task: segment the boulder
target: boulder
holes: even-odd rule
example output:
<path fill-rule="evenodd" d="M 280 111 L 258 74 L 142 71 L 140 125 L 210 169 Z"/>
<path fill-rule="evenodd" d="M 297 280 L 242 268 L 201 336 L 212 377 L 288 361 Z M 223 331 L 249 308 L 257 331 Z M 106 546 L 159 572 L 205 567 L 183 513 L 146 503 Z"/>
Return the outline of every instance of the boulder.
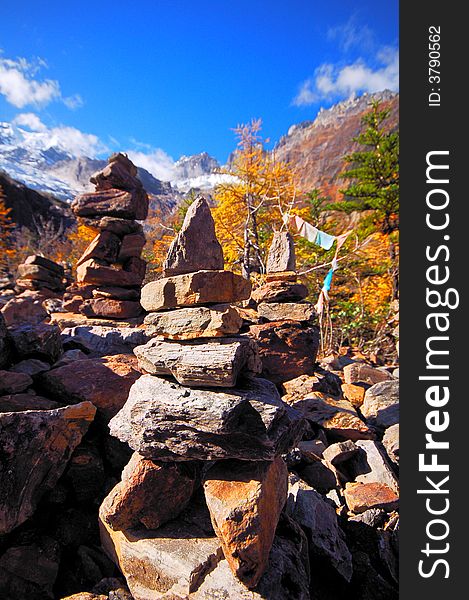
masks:
<path fill-rule="evenodd" d="M 256 289 L 252 293 L 252 298 L 256 303 L 269 302 L 279 303 L 280 302 L 295 302 L 303 300 L 308 296 L 308 289 L 304 284 L 300 283 L 285 281 L 280 281 L 271 281 Z"/>
<path fill-rule="evenodd" d="M 107 422 L 112 417 L 120 410 L 127 400 L 127 396 L 132 385 L 140 375 L 136 358 L 131 355 L 120 355 L 116 355 L 75 361 L 47 372 L 40 376 L 41 387 L 54 399 L 64 402 L 75 403 L 86 401 L 92 402 L 97 408 L 99 416 Z"/>
<path fill-rule="evenodd" d="M 345 366 L 343 370 L 344 374 L 345 383 L 348 384 L 365 383 L 371 385 L 385 381 L 394 379 L 391 374 L 384 370 L 372 367 L 364 363 L 360 363 L 356 362 Z"/>
<path fill-rule="evenodd" d="M 215 226 L 208 203 L 205 198 L 200 196 L 191 204 L 186 213 L 182 227 L 170 247 L 163 268 L 163 275 L 167 277 L 205 270 L 223 270 L 224 266 L 223 251 L 221 246 L 216 237 Z"/>
<path fill-rule="evenodd" d="M 89 259 L 77 267 L 77 280 L 79 283 L 92 284 L 99 286 L 130 287 L 140 286 L 144 276 L 134 271 L 125 270 L 116 266 L 111 266 L 100 264 L 94 259 Z"/>
<path fill-rule="evenodd" d="M 205 514 L 200 515 L 200 509 L 191 503 L 184 514 L 154 530 L 140 529 L 130 529 L 122 531 L 114 531 L 105 521 L 100 510 L 100 522 L 101 542 L 106 552 L 112 559 L 125 577 L 134 600 L 147 600 L 160 597 L 170 599 L 186 598 L 199 588 L 207 574 L 211 572 L 223 557 L 219 540 L 214 534 L 209 522 L 205 526 Z"/>
<path fill-rule="evenodd" d="M 82 314 L 89 317 L 96 317 L 116 319 L 128 319 L 138 317 L 142 312 L 142 307 L 138 301 L 122 300 L 107 298 L 92 298 L 94 299 L 84 300 L 79 309 Z"/>
<path fill-rule="evenodd" d="M 368 423 L 383 431 L 393 425 L 399 423 L 399 379 L 389 381 L 385 381 L 375 384 L 366 391 L 364 401 L 361 407 L 361 411 Z"/>
<path fill-rule="evenodd" d="M 269 554 L 271 549 L 278 521 L 286 499 L 288 483 L 288 472 L 284 461 L 279 457 L 271 462 L 223 461 L 218 463 L 207 472 L 204 481 L 204 491 L 214 530 L 220 539 L 225 558 L 236 577 L 249 588 L 255 587 L 267 567 Z"/>
<path fill-rule="evenodd" d="M 388 456 L 395 465 L 399 465 L 399 423 L 393 425 L 386 430 L 382 440 Z"/>
<path fill-rule="evenodd" d="M 122 480 L 111 491 L 102 503 L 100 511 L 101 519 L 114 530 L 126 530 L 130 528 L 139 528 L 156 529 L 168 521 L 177 517 L 189 502 L 194 490 L 197 472 L 194 465 L 181 463 L 177 464 L 165 463 L 159 464 L 142 457 L 135 452 L 122 474 Z"/>
<path fill-rule="evenodd" d="M 16 326 L 22 323 L 35 324 L 42 322 L 49 316 L 42 304 L 46 299 L 54 296 L 53 292 L 44 289 L 40 291 L 27 290 L 9 300 L 0 310 L 8 327 L 12 326 Z"/>
<path fill-rule="evenodd" d="M 140 257 L 140 255 L 146 242 L 145 235 L 142 233 L 138 232 L 136 233 L 128 234 L 123 237 L 119 253 L 117 258 L 118 262 L 124 262 L 130 258 L 135 257 Z"/>
<path fill-rule="evenodd" d="M 212 271 L 204 270 L 198 272 L 179 275 L 161 279 L 148 283 L 142 288 L 141 297 L 141 303 L 144 309 L 150 312 L 179 307 L 210 304 L 230 303 L 248 299 L 251 291 L 251 285 L 249 281 L 229 271 L 214 270 Z"/>
<path fill-rule="evenodd" d="M 336 513 L 331 503 L 315 490 L 304 483 L 291 478 L 286 509 L 287 514 L 300 525 L 307 536 L 310 555 L 312 564 L 317 559 L 324 559 L 349 583 L 353 574 L 352 556 L 347 546 L 345 535 L 339 526 Z"/>
<path fill-rule="evenodd" d="M 227 303 L 208 307 L 198 307 L 177 309 L 169 312 L 151 313 L 147 315 L 144 320 L 146 333 L 150 336 L 160 336 L 167 339 L 178 340 L 188 340 L 202 338 L 211 338 L 232 335 L 238 333 L 242 325 L 242 320 L 235 308 Z"/>
<path fill-rule="evenodd" d="M 66 467 L 69 457 L 86 432 L 95 415 L 96 409 L 89 401 L 52 410 L 30 410 L 23 412 L 0 413 L 0 450 L 2 457 L 2 469 L 0 473 L 0 534 L 5 534 L 19 525 L 32 515 L 41 497 L 54 487 Z"/>
<path fill-rule="evenodd" d="M 300 478 L 317 491 L 322 494 L 325 494 L 332 490 L 336 489 L 339 485 L 337 472 L 332 464 L 318 458 L 310 457 L 306 466 L 301 467 L 296 470 Z"/>
<path fill-rule="evenodd" d="M 87 317 L 79 313 L 55 313 L 50 316 L 50 323 L 58 325 L 62 331 L 68 328 L 79 327 L 102 327 L 106 329 L 120 329 L 124 328 L 136 330 L 141 324 L 143 320 L 142 317 L 131 319 L 122 320 L 102 318 L 103 317 Z M 142 333 L 144 333 L 142 328 Z"/>
<path fill-rule="evenodd" d="M 312 423 L 320 426 L 324 429 L 334 438 L 338 440 L 350 440 L 355 441 L 359 439 L 374 439 L 375 435 L 373 431 L 364 423 L 351 403 L 346 400 L 338 399 L 319 392 L 312 392 L 303 396 L 295 394 L 282 396 L 282 398 L 286 403 L 294 408 L 306 419 Z"/>
<path fill-rule="evenodd" d="M 266 268 L 268 273 L 273 273 L 289 271 L 296 271 L 296 263 L 294 243 L 293 238 L 289 232 L 285 231 L 274 232 L 273 239 L 269 250 Z"/>
<path fill-rule="evenodd" d="M 365 395 L 366 387 L 362 385 L 344 383 L 341 387 L 344 396 L 355 408 L 359 408 L 363 403 Z"/>
<path fill-rule="evenodd" d="M 268 321 L 282 321 L 286 320 L 299 321 L 310 321 L 316 314 L 316 313 L 312 304 L 307 302 L 296 303 L 292 302 L 279 303 L 275 302 L 270 303 L 266 302 L 261 302 L 257 308 L 258 313 L 260 317 Z"/>
<path fill-rule="evenodd" d="M 189 389 L 172 382 L 150 375 L 144 375 L 131 387 L 126 405 L 109 423 L 111 434 L 129 445 L 133 450 L 152 460 L 165 461 L 212 460 L 234 458 L 245 460 L 271 460 L 288 449 L 302 433 L 303 422 L 297 419 L 296 411 L 290 412 L 282 402 L 274 385 L 264 379 L 252 379 L 236 389 Z"/>
<path fill-rule="evenodd" d="M 378 442 L 370 440 L 357 440 L 356 445 L 360 452 L 354 456 L 353 460 L 349 464 L 349 468 L 355 481 L 362 483 L 382 483 L 386 485 L 397 494 L 399 493 L 399 483 L 388 463 L 382 445 Z"/>
<path fill-rule="evenodd" d="M 143 188 L 138 188 L 131 191 L 126 191 L 113 188 L 94 192 L 85 193 L 76 197 L 71 206 L 76 216 L 83 217 L 95 217 L 106 216 L 115 217 L 132 220 L 146 220 L 148 212 L 148 197 Z"/>
<path fill-rule="evenodd" d="M 224 338 L 205 341 L 196 341 L 186 342 L 151 340 L 142 346 L 138 346 L 133 350 L 138 359 L 140 368 L 153 375 L 171 375 L 182 385 L 198 387 L 234 387 L 240 373 L 255 374 L 260 373 L 262 367 L 257 348 L 254 342 L 245 336 L 236 338 Z"/>
<path fill-rule="evenodd" d="M 14 394 L 22 392 L 33 384 L 32 378 L 27 374 L 8 371 L 0 370 L 0 395 L 7 394 Z"/>
<path fill-rule="evenodd" d="M 249 336 L 253 338 L 258 346 L 263 366 L 262 375 L 275 383 L 279 383 L 287 381 L 304 374 L 313 374 L 319 345 L 319 332 L 317 327 L 297 322 L 273 322 L 259 325 L 252 325 L 249 329 Z"/>
<path fill-rule="evenodd" d="M 69 344 L 81 347 L 87 351 L 103 355 L 120 354 L 130 354 L 136 346 L 141 345 L 147 342 L 147 335 L 143 329 L 135 327 L 90 326 L 84 325 L 79 325 L 74 327 L 65 327 L 62 331 L 62 338 L 64 345 Z"/>
<path fill-rule="evenodd" d="M 394 491 L 385 484 L 381 483 L 347 483 L 345 487 L 344 494 L 347 505 L 350 511 L 354 513 L 361 513 L 372 508 L 381 508 L 387 512 L 390 512 L 398 508 L 398 497 Z"/>
<path fill-rule="evenodd" d="M 339 464 L 349 460 L 359 452 L 359 446 L 353 442 L 349 440 L 332 444 L 324 451 L 323 456 L 325 460 L 326 460 L 335 466 L 339 465 Z"/>
<path fill-rule="evenodd" d="M 10 336 L 16 357 L 21 359 L 30 358 L 37 358 L 52 363 L 56 362 L 61 356 L 63 352 L 60 329 L 55 325 L 51 325 L 44 323 L 40 323 L 35 325 L 26 324 L 10 328 Z"/>
<path fill-rule="evenodd" d="M 103 231 L 98 234 L 87 247 L 82 255 L 79 259 L 76 264 L 77 267 L 90 259 L 104 260 L 107 263 L 112 263 L 116 262 L 120 250 L 121 244 L 120 238 L 116 235 L 108 231 Z"/>

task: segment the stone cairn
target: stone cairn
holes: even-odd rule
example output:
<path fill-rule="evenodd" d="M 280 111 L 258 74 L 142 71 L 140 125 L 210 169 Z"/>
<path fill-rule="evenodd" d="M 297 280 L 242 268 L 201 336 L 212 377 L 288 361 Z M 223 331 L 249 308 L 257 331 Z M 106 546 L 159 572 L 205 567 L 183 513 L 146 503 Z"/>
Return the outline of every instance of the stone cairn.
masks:
<path fill-rule="evenodd" d="M 305 300 L 308 294 L 308 288 L 298 280 L 293 237 L 287 232 L 275 232 L 268 257 L 266 283 L 252 292 L 252 299 L 257 305 L 257 313 L 260 323 L 250 326 L 249 333 L 257 343 L 263 364 L 263 376 L 278 384 L 304 374 L 313 374 L 319 344 L 318 329 L 312 322 L 316 316 L 313 305 Z"/>
<path fill-rule="evenodd" d="M 39 255 L 32 255 L 27 257 L 23 264 L 19 265 L 18 270 L 18 275 L 15 286 L 21 290 L 31 290 L 36 291 L 49 290 L 53 292 L 59 292 L 65 290 L 64 275 L 64 268 L 55 262 Z"/>
<path fill-rule="evenodd" d="M 212 598 L 215 589 L 229 589 L 235 598 L 278 597 L 246 590 L 279 585 L 282 569 L 269 568 L 269 555 L 276 543 L 276 529 L 287 497 L 288 475 L 286 464 L 281 457 L 301 436 L 303 421 L 283 403 L 274 384 L 256 376 L 262 369 L 256 345 L 250 337 L 238 334 L 243 322 L 232 304 L 250 298 L 251 287 L 248 281 L 224 268 L 222 250 L 215 234 L 214 223 L 206 199 L 198 198 L 189 208 L 182 228 L 170 248 L 164 266 L 164 277 L 143 287 L 141 301 L 148 314 L 145 318 L 146 329 L 154 338 L 133 350 L 144 373 L 131 387 L 127 402 L 109 424 L 111 434 L 135 450 L 118 483 L 101 504 L 100 515 L 103 547 L 122 571 L 136 600 L 151 598 Z"/>
<path fill-rule="evenodd" d="M 146 219 L 148 211 L 148 197 L 137 175 L 137 168 L 125 155 L 118 153 L 109 157 L 107 166 L 89 179 L 95 185 L 96 191 L 79 195 L 71 205 L 76 216 L 86 219 L 87 224 L 98 232 L 77 263 L 77 283 L 68 287 L 64 299 L 64 310 L 71 312 L 79 312 L 89 318 L 120 319 L 129 319 L 137 317 L 143 312 L 139 301 L 141 285 L 145 275 L 146 263 L 140 256 L 145 242 L 145 237 L 141 224 L 137 222 Z"/>

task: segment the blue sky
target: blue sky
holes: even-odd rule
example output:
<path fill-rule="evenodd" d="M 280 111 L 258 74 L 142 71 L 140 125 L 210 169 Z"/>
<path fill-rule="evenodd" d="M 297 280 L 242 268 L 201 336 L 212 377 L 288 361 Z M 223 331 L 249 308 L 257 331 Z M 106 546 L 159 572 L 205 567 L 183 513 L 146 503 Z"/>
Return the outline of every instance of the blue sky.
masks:
<path fill-rule="evenodd" d="M 397 86 L 398 1 L 344 0 L 249 0 L 194 0 L 66 1 L 2 0 L 0 28 L 0 118 L 42 131 L 92 155 L 112 149 L 132 150 L 163 166 L 165 161 L 206 150 L 223 162 L 235 144 L 231 128 L 256 116 L 264 119 L 263 134 L 275 141 L 294 123 L 314 117 L 321 106 L 326 107 L 355 93 Z"/>

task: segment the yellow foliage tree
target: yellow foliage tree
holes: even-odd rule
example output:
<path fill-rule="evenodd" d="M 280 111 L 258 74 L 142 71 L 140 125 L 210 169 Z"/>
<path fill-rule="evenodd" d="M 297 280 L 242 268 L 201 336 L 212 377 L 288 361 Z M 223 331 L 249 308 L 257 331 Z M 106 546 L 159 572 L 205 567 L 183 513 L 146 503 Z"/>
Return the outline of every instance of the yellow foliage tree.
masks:
<path fill-rule="evenodd" d="M 14 236 L 13 234 L 15 226 L 10 217 L 11 209 L 7 208 L 4 199 L 3 189 L 0 186 L 0 273 L 4 273 L 9 271 L 16 255 L 16 248 L 14 242 Z"/>
<path fill-rule="evenodd" d="M 250 278 L 252 273 L 264 273 L 265 257 L 273 230 L 283 228 L 282 217 L 285 212 L 295 205 L 298 195 L 295 172 L 287 162 L 277 160 L 274 152 L 269 153 L 265 152 L 265 144 L 269 140 L 263 140 L 260 134 L 262 121 L 253 119 L 250 123 L 241 125 L 234 130 L 238 141 L 237 147 L 231 167 L 224 172 L 232 177 L 231 181 L 217 186 L 214 195 L 215 206 L 213 212 L 218 237 L 223 248 L 226 262 L 232 269 L 240 268 L 244 277 Z"/>
<path fill-rule="evenodd" d="M 94 239 L 98 232 L 97 230 L 80 220 L 79 220 L 75 229 L 69 233 L 66 240 L 62 246 L 58 249 L 54 258 L 60 262 L 68 262 L 74 271 L 76 263 L 92 240 Z"/>

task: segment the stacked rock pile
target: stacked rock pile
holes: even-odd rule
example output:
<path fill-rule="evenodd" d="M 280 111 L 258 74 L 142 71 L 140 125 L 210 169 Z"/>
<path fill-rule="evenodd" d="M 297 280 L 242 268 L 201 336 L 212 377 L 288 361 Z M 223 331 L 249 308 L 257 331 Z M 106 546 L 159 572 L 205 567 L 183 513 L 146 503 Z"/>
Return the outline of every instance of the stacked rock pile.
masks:
<path fill-rule="evenodd" d="M 212 597 L 224 576 L 238 583 L 238 598 L 275 597 L 248 592 L 247 588 L 277 586 L 287 566 L 266 573 L 279 519 L 287 497 L 288 477 L 286 464 L 281 457 L 301 435 L 303 422 L 281 399 L 275 386 L 267 380 L 254 377 L 262 369 L 256 345 L 248 336 L 236 335 L 243 322 L 230 304 L 250 297 L 250 284 L 239 276 L 223 269 L 223 257 L 207 202 L 200 197 L 190 206 L 181 230 L 169 251 L 165 266 L 165 278 L 148 284 L 142 289 L 142 304 L 150 313 L 144 321 L 155 337 L 134 351 L 145 374 L 136 381 L 123 408 L 110 422 L 110 433 L 130 446 L 135 451 L 119 482 L 103 502 L 100 511 L 103 545 L 125 576 L 135 599 L 160 598 Z"/>
<path fill-rule="evenodd" d="M 263 375 L 276 383 L 287 381 L 300 375 L 313 373 L 319 343 L 318 330 L 312 322 L 316 315 L 312 304 L 304 300 L 308 294 L 308 288 L 298 280 L 293 239 L 288 232 L 276 232 L 268 255 L 266 283 L 252 292 L 252 299 L 257 305 L 257 312 L 260 320 L 265 322 L 251 326 L 249 333 L 258 345 L 263 364 Z"/>
<path fill-rule="evenodd" d="M 140 256 L 145 242 L 145 238 L 141 224 L 137 222 L 146 219 L 148 211 L 148 197 L 137 175 L 137 168 L 125 155 L 118 153 L 111 156 L 106 167 L 92 176 L 89 180 L 95 185 L 96 191 L 79 195 L 71 205 L 76 216 L 86 219 L 87 224 L 98 232 L 77 263 L 77 283 L 69 287 L 64 297 L 64 310 L 71 312 L 79 312 L 88 317 L 111 319 L 127 319 L 138 317 L 142 311 L 139 301 L 141 285 L 145 275 L 146 263 Z"/>
<path fill-rule="evenodd" d="M 27 257 L 23 264 L 19 265 L 18 270 L 18 275 L 15 286 L 21 290 L 30 290 L 39 291 L 45 289 L 57 292 L 65 290 L 64 275 L 64 268 L 55 262 L 39 255 L 32 255 Z"/>

